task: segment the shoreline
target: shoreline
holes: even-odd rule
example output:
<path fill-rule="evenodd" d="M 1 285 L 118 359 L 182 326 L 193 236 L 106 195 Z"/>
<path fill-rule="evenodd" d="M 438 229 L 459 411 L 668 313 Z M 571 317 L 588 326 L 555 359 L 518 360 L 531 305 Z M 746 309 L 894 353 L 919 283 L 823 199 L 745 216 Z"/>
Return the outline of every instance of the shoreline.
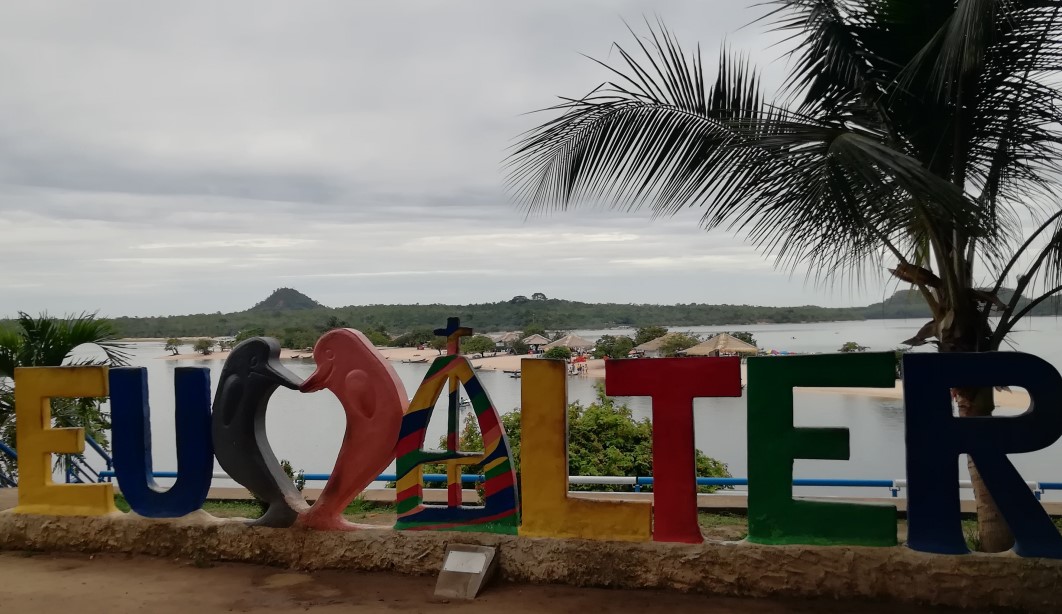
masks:
<path fill-rule="evenodd" d="M 794 389 L 794 393 L 845 395 L 902 401 L 903 397 L 902 382 L 898 379 L 892 388 L 875 388 L 841 387 L 822 388 L 800 387 Z M 477 370 L 511 372 L 521 371 L 521 361 L 529 356 L 522 355 L 496 354 L 483 357 L 469 357 L 470 362 Z M 395 363 L 429 363 L 441 354 L 433 349 L 399 348 L 385 347 L 377 349 L 385 359 Z M 1023 390 L 1002 391 L 997 389 L 994 394 L 997 407 L 1012 409 L 1026 409 L 1029 405 L 1029 395 Z M 228 357 L 229 351 L 217 351 L 208 355 L 186 354 L 156 357 L 157 360 L 178 361 L 182 360 L 223 361 Z M 605 376 L 604 359 L 590 359 L 586 362 L 587 368 L 583 373 L 571 377 L 584 377 L 603 380 Z M 301 350 L 282 349 L 280 359 L 285 360 L 295 360 L 312 361 L 312 353 Z M 742 363 L 741 368 L 742 383 L 747 382 L 747 367 Z"/>

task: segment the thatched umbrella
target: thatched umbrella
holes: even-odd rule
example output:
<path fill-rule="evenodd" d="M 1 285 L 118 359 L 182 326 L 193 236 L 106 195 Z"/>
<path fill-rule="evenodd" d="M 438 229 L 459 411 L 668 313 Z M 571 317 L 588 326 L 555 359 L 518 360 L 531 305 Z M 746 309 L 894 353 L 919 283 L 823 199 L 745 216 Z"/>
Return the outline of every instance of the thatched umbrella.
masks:
<path fill-rule="evenodd" d="M 588 340 L 577 335 L 570 334 L 562 338 L 552 342 L 545 346 L 546 349 L 550 349 L 556 347 L 566 347 L 573 350 L 583 350 L 593 348 L 596 344 Z"/>
<path fill-rule="evenodd" d="M 516 342 L 520 339 L 518 332 L 507 332 L 496 335 L 492 335 L 492 337 L 496 343 L 509 344 Z"/>
<path fill-rule="evenodd" d="M 530 336 L 523 339 L 522 340 L 523 343 L 529 346 L 542 346 L 546 345 L 550 343 L 549 339 L 539 334 L 535 334 Z"/>
<path fill-rule="evenodd" d="M 699 344 L 682 351 L 681 353 L 688 356 L 718 356 L 722 354 L 757 354 L 759 351 L 757 347 L 734 337 L 727 333 L 720 333 Z"/>

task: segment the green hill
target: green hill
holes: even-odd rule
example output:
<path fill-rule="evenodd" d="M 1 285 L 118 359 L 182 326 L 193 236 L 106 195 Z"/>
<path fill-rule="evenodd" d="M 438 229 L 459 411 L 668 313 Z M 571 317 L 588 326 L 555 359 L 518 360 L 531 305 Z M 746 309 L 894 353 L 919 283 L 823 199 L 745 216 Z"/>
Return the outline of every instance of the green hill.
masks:
<path fill-rule="evenodd" d="M 931 313 L 923 298 L 917 289 L 908 289 L 897 291 L 883 302 L 875 303 L 863 308 L 863 312 L 866 319 L 931 318 Z"/>
<path fill-rule="evenodd" d="M 312 309 L 320 309 L 325 307 L 316 301 L 298 291 L 291 288 L 278 288 L 264 300 L 258 303 L 247 311 L 252 312 L 293 311 Z"/>
<path fill-rule="evenodd" d="M 891 297 L 884 301 L 867 306 L 862 310 L 865 318 L 872 319 L 930 318 L 931 314 L 920 293 L 917 289 L 897 290 Z M 1062 311 L 1062 297 L 1056 296 L 1041 303 L 1032 309 L 1029 315 L 1042 316 L 1060 315 Z M 1013 290 L 1008 288 L 1002 288 L 997 295 L 1004 303 L 1008 303 L 1013 295 Z M 1018 301 L 1017 310 L 1019 311 L 1029 304 L 1029 299 L 1023 298 Z"/>

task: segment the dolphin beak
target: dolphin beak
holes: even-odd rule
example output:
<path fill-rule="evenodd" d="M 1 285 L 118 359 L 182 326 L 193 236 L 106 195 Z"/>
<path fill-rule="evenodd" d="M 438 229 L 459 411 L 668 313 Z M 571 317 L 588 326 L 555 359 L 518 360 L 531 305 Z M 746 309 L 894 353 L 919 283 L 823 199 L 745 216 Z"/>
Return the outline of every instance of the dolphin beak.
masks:
<path fill-rule="evenodd" d="M 331 369 L 324 365 L 320 365 L 306 380 L 304 380 L 299 388 L 300 392 L 313 392 L 321 390 L 327 386 L 327 382 Z"/>
<path fill-rule="evenodd" d="M 300 378 L 288 369 L 277 359 L 271 359 L 266 362 L 265 371 L 275 378 L 284 387 L 294 390 L 299 390 L 302 383 Z"/>

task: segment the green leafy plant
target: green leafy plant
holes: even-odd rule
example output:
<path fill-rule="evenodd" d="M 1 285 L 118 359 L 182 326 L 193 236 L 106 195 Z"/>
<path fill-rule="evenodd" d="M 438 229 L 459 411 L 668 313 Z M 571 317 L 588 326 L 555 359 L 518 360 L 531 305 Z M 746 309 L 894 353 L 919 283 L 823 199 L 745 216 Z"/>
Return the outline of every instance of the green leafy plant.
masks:
<path fill-rule="evenodd" d="M 284 459 L 280 461 L 281 467 L 285 474 L 292 482 L 300 492 L 304 489 L 306 482 L 304 470 L 301 469 L 296 472 L 289 460 Z"/>
<path fill-rule="evenodd" d="M 545 358 L 566 360 L 572 357 L 572 352 L 570 348 L 558 346 L 546 350 L 543 354 Z"/>
<path fill-rule="evenodd" d="M 635 346 L 643 344 L 668 334 L 668 329 L 661 326 L 647 326 L 638 329 L 635 334 L 634 343 Z"/>
<path fill-rule="evenodd" d="M 626 358 L 634 347 L 634 342 L 630 337 L 624 336 L 620 336 L 604 335 L 596 342 L 593 354 L 595 358 L 610 358 L 615 359 Z"/>
<path fill-rule="evenodd" d="M 249 326 L 238 331 L 234 337 L 235 341 L 237 344 L 245 340 L 252 338 L 265 336 L 265 329 L 259 326 Z"/>
<path fill-rule="evenodd" d="M 677 356 L 680 351 L 685 350 L 701 342 L 701 339 L 694 335 L 679 333 L 671 333 L 665 336 L 664 341 L 659 350 L 661 355 L 665 357 L 672 357 Z"/>
<path fill-rule="evenodd" d="M 168 338 L 165 343 L 164 349 L 169 352 L 173 355 L 179 355 L 179 348 L 184 345 L 184 341 L 178 338 Z"/>
<path fill-rule="evenodd" d="M 21 367 L 76 365 L 85 366 L 98 365 L 121 366 L 128 364 L 127 346 L 119 341 L 114 327 L 108 320 L 98 319 L 95 314 L 84 313 L 55 319 L 44 313 L 35 318 L 20 312 L 13 328 L 0 329 L 0 437 L 9 447 L 16 448 L 14 389 L 14 368 Z M 103 399 L 87 398 L 53 398 L 51 402 L 53 427 L 81 427 L 106 450 L 109 444 L 107 434 L 110 428 L 110 416 L 100 408 Z M 17 479 L 17 463 L 0 454 L 0 468 L 7 475 Z M 73 351 L 83 345 L 92 345 L 101 353 L 103 357 L 75 356 Z"/>
<path fill-rule="evenodd" d="M 484 335 L 475 335 L 468 337 L 463 337 L 461 341 L 461 346 L 462 352 L 469 355 L 490 353 L 495 351 L 496 347 L 494 340 Z"/>
<path fill-rule="evenodd" d="M 200 338 L 193 343 L 193 351 L 194 351 L 205 356 L 211 354 L 216 343 L 214 340 L 206 338 Z"/>
<path fill-rule="evenodd" d="M 731 331 L 729 334 L 735 338 L 754 346 L 758 345 L 755 340 L 754 336 L 751 332 L 741 331 Z"/>

